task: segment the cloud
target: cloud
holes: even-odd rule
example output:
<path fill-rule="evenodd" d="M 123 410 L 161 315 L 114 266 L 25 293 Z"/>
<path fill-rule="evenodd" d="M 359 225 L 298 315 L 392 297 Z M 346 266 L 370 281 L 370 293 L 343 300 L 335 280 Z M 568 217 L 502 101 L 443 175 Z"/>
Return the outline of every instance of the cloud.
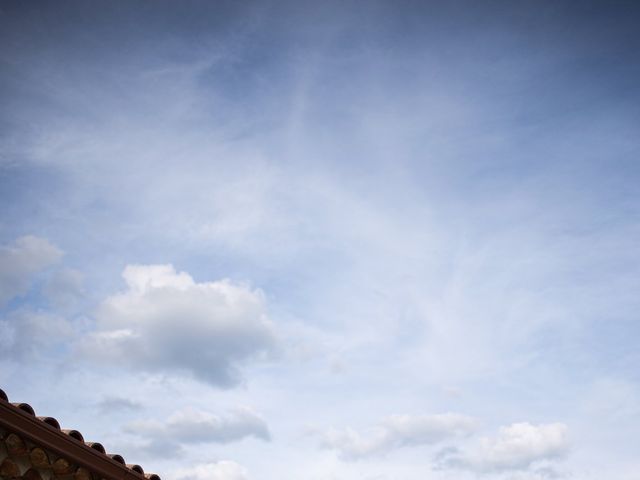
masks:
<path fill-rule="evenodd" d="M 156 421 L 137 421 L 130 424 L 125 428 L 127 432 L 154 438 L 155 439 L 165 439 L 172 442 L 197 443 L 213 442 L 218 443 L 228 443 L 252 436 L 266 441 L 270 441 L 270 434 L 266 421 L 249 408 L 240 408 L 236 409 L 226 416 L 218 416 L 191 408 L 187 408 L 173 414 L 164 423 Z"/>
<path fill-rule="evenodd" d="M 178 471 L 173 476 L 178 480 L 248 480 L 247 470 L 236 463 L 231 461 L 218 461 L 220 462 L 202 464 L 190 469 Z"/>
<path fill-rule="evenodd" d="M 481 438 L 477 446 L 467 451 L 452 449 L 441 452 L 436 462 L 438 469 L 456 468 L 479 472 L 496 472 L 526 470 L 537 462 L 562 458 L 569 450 L 568 427 L 562 423 L 534 425 L 524 422 L 501 427 L 497 438 L 493 439 L 485 437 Z"/>
<path fill-rule="evenodd" d="M 118 440 L 120 452 L 126 452 L 125 458 L 133 458 L 154 460 L 170 458 L 173 459 L 184 458 L 187 452 L 180 444 L 162 438 L 154 439 Z"/>
<path fill-rule="evenodd" d="M 15 360 L 31 359 L 40 356 L 46 351 L 54 348 L 73 337 L 74 333 L 72 326 L 67 320 L 59 316 L 45 312 L 36 312 L 22 309 L 11 313 L 5 318 L 0 320 L 0 357 L 5 357 Z"/>
<path fill-rule="evenodd" d="M 110 414 L 125 411 L 138 411 L 143 408 L 141 404 L 128 398 L 109 396 L 102 399 L 96 406 L 104 413 Z"/>
<path fill-rule="evenodd" d="M 17 239 L 10 245 L 0 246 L 0 307 L 4 306 L 8 301 L 17 296 L 25 294 L 30 287 L 33 275 L 56 263 L 63 255 L 62 251 L 45 239 L 34 236 L 24 236 Z"/>
<path fill-rule="evenodd" d="M 476 430 L 478 423 L 476 419 L 463 415 L 451 413 L 414 416 L 408 415 L 392 415 L 376 426 L 361 433 L 350 428 L 340 429 L 333 428 L 321 433 L 321 446 L 337 451 L 340 457 L 346 460 L 354 460 L 370 456 L 382 454 L 402 447 L 434 444 L 450 438 L 469 435 Z"/>
<path fill-rule="evenodd" d="M 275 348 L 275 337 L 272 324 L 267 316 L 264 296 L 260 290 L 251 290 L 248 286 L 225 280 L 197 283 L 186 272 L 178 272 L 170 265 L 130 265 L 122 272 L 128 288 L 125 292 L 107 298 L 98 309 L 96 315 L 98 330 L 87 337 L 80 348 L 86 354 L 105 361 L 121 363 L 147 371 L 186 372 L 210 384 L 222 387 L 232 387 L 241 381 L 240 365 L 250 359 L 265 355 Z"/>

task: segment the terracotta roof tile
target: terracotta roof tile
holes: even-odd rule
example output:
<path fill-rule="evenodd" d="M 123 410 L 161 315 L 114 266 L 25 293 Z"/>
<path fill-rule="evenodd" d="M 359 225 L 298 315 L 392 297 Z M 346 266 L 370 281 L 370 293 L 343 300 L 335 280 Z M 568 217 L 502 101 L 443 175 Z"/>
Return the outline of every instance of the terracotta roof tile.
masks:
<path fill-rule="evenodd" d="M 84 438 L 80 432 L 76 430 L 72 429 L 61 429 L 62 432 L 81 443 L 85 443 Z"/>
<path fill-rule="evenodd" d="M 127 463 L 121 455 L 107 452 L 102 444 L 95 442 L 85 442 L 83 435 L 75 429 L 61 429 L 59 422 L 54 417 L 37 417 L 32 407 L 25 403 L 10 403 L 5 392 L 0 388 L 0 479 L 40 480 L 44 479 L 55 480 L 161 480 L 157 474 L 145 473 L 140 465 Z"/>
<path fill-rule="evenodd" d="M 109 454 L 107 455 L 115 461 L 123 465 L 126 465 L 126 463 L 124 459 L 121 455 L 117 454 Z"/>
<path fill-rule="evenodd" d="M 98 451 L 103 454 L 106 454 L 106 451 L 103 445 L 97 442 L 85 442 L 85 446 L 86 445 L 93 449 Z"/>
<path fill-rule="evenodd" d="M 51 417 L 44 417 L 38 416 L 37 418 L 43 422 L 49 425 L 58 430 L 61 430 L 60 424 L 58 422 L 55 418 Z"/>
<path fill-rule="evenodd" d="M 132 470 L 135 471 L 144 476 L 144 472 L 143 468 L 139 465 L 135 464 L 126 464 L 127 467 Z"/>

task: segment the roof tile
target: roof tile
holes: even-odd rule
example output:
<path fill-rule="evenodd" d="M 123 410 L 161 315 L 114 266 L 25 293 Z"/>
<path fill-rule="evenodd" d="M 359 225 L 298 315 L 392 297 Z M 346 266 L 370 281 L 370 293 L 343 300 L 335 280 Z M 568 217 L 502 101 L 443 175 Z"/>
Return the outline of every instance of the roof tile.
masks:
<path fill-rule="evenodd" d="M 11 431 L 9 427 L 5 431 L 5 423 L 0 415 L 0 477 L 5 479 L 40 480 L 46 478 L 53 480 L 94 480 L 100 477 L 95 477 L 87 468 L 75 464 L 64 457 L 51 452 L 37 444 L 37 440 L 23 438 L 19 433 Z M 5 392 L 0 388 L 0 401 L 14 408 L 38 419 L 43 427 L 57 430 L 76 440 L 79 444 L 83 444 L 102 455 L 110 462 L 123 466 L 148 480 L 161 480 L 157 474 L 151 473 L 145 473 L 142 467 L 136 464 L 127 464 L 121 455 L 111 453 L 107 454 L 103 445 L 97 442 L 85 442 L 83 436 L 79 431 L 72 429 L 61 429 L 59 422 L 53 417 L 40 416 L 36 417 L 35 410 L 27 403 L 10 403 Z M 9 415 L 10 411 L 3 409 L 0 413 Z"/>

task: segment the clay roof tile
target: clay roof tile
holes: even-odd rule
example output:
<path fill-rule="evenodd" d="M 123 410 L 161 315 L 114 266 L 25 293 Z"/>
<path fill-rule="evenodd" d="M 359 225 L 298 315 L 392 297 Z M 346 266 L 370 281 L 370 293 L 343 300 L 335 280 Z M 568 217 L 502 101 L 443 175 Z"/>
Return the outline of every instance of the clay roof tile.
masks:
<path fill-rule="evenodd" d="M 93 449 L 98 451 L 103 454 L 106 454 L 106 451 L 103 445 L 97 442 L 85 442 L 85 446 L 86 445 Z"/>
<path fill-rule="evenodd" d="M 134 464 L 127 464 L 126 466 L 131 470 L 132 470 L 139 473 L 139 474 L 144 475 L 144 471 L 142 467 L 140 465 Z"/>
<path fill-rule="evenodd" d="M 33 416 L 35 416 L 35 412 L 34 410 L 29 404 L 25 403 L 13 403 L 11 404 L 23 411 Z"/>
<path fill-rule="evenodd" d="M 79 442 L 84 443 L 84 438 L 82 434 L 78 431 L 74 429 L 61 429 L 62 432 L 66 434 L 70 437 L 73 438 Z"/>
<path fill-rule="evenodd" d="M 61 428 L 59 423 L 55 418 L 51 417 L 46 417 L 38 416 L 37 418 L 46 424 L 47 424 L 58 430 L 62 429 Z"/>
<path fill-rule="evenodd" d="M 126 465 L 126 461 L 125 460 L 121 455 L 117 454 L 109 454 L 107 455 L 115 461 L 123 465 Z"/>

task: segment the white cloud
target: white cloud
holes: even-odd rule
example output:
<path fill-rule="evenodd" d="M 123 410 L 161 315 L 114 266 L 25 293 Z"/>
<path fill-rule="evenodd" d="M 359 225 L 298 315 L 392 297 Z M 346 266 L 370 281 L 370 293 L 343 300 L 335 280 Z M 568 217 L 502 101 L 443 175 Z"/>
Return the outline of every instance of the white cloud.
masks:
<path fill-rule="evenodd" d="M 353 460 L 373 455 L 382 454 L 401 447 L 434 444 L 450 438 L 468 435 L 476 430 L 478 422 L 473 417 L 451 413 L 446 414 L 413 416 L 409 415 L 394 415 L 387 418 L 378 425 L 363 432 L 359 432 L 351 428 L 339 429 L 333 428 L 321 433 L 321 446 L 337 451 L 340 457 L 347 460 Z"/>
<path fill-rule="evenodd" d="M 130 424 L 125 428 L 128 432 L 174 442 L 195 443 L 211 442 L 222 443 L 227 443 L 251 436 L 267 441 L 271 439 L 266 421 L 251 409 L 245 408 L 236 409 L 226 416 L 218 416 L 191 408 L 187 408 L 171 415 L 164 423 L 156 421 L 137 421 Z"/>
<path fill-rule="evenodd" d="M 481 438 L 477 446 L 466 451 L 451 450 L 440 455 L 438 462 L 439 468 L 459 468 L 479 472 L 498 472 L 514 470 L 526 470 L 538 462 L 556 459 L 562 457 L 567 453 L 569 448 L 568 427 L 562 423 L 534 425 L 524 422 L 500 428 L 498 436 L 494 439 L 486 437 Z"/>
<path fill-rule="evenodd" d="M 4 305 L 14 297 L 25 294 L 30 287 L 33 275 L 54 264 L 62 257 L 63 252 L 45 239 L 34 236 L 24 236 L 15 240 L 13 244 L 0 247 L 0 307 Z"/>
<path fill-rule="evenodd" d="M 178 471 L 172 476 L 177 480 L 248 480 L 247 470 L 235 462 L 229 461 L 218 461 L 218 462 L 199 465 L 191 469 Z"/>
<path fill-rule="evenodd" d="M 222 387 L 231 387 L 240 381 L 240 365 L 249 359 L 264 355 L 274 348 L 275 338 L 272 325 L 267 316 L 264 296 L 260 290 L 251 290 L 248 286 L 225 280 L 197 283 L 186 272 L 176 272 L 172 265 L 130 265 L 122 272 L 128 288 L 125 292 L 107 298 L 101 305 L 96 314 L 98 330 L 88 337 L 81 347 L 82 351 L 94 357 L 112 362 L 118 362 L 149 371 L 187 372 L 204 381 Z"/>
<path fill-rule="evenodd" d="M 532 471 L 520 471 L 510 472 L 505 478 L 505 480 L 554 480 L 568 477 L 566 473 L 560 472 L 550 467 L 542 467 L 536 469 Z"/>
<path fill-rule="evenodd" d="M 113 396 L 107 396 L 95 405 L 102 411 L 102 412 L 109 415 L 120 412 L 131 411 L 138 411 L 143 408 L 142 404 L 129 398 Z"/>

